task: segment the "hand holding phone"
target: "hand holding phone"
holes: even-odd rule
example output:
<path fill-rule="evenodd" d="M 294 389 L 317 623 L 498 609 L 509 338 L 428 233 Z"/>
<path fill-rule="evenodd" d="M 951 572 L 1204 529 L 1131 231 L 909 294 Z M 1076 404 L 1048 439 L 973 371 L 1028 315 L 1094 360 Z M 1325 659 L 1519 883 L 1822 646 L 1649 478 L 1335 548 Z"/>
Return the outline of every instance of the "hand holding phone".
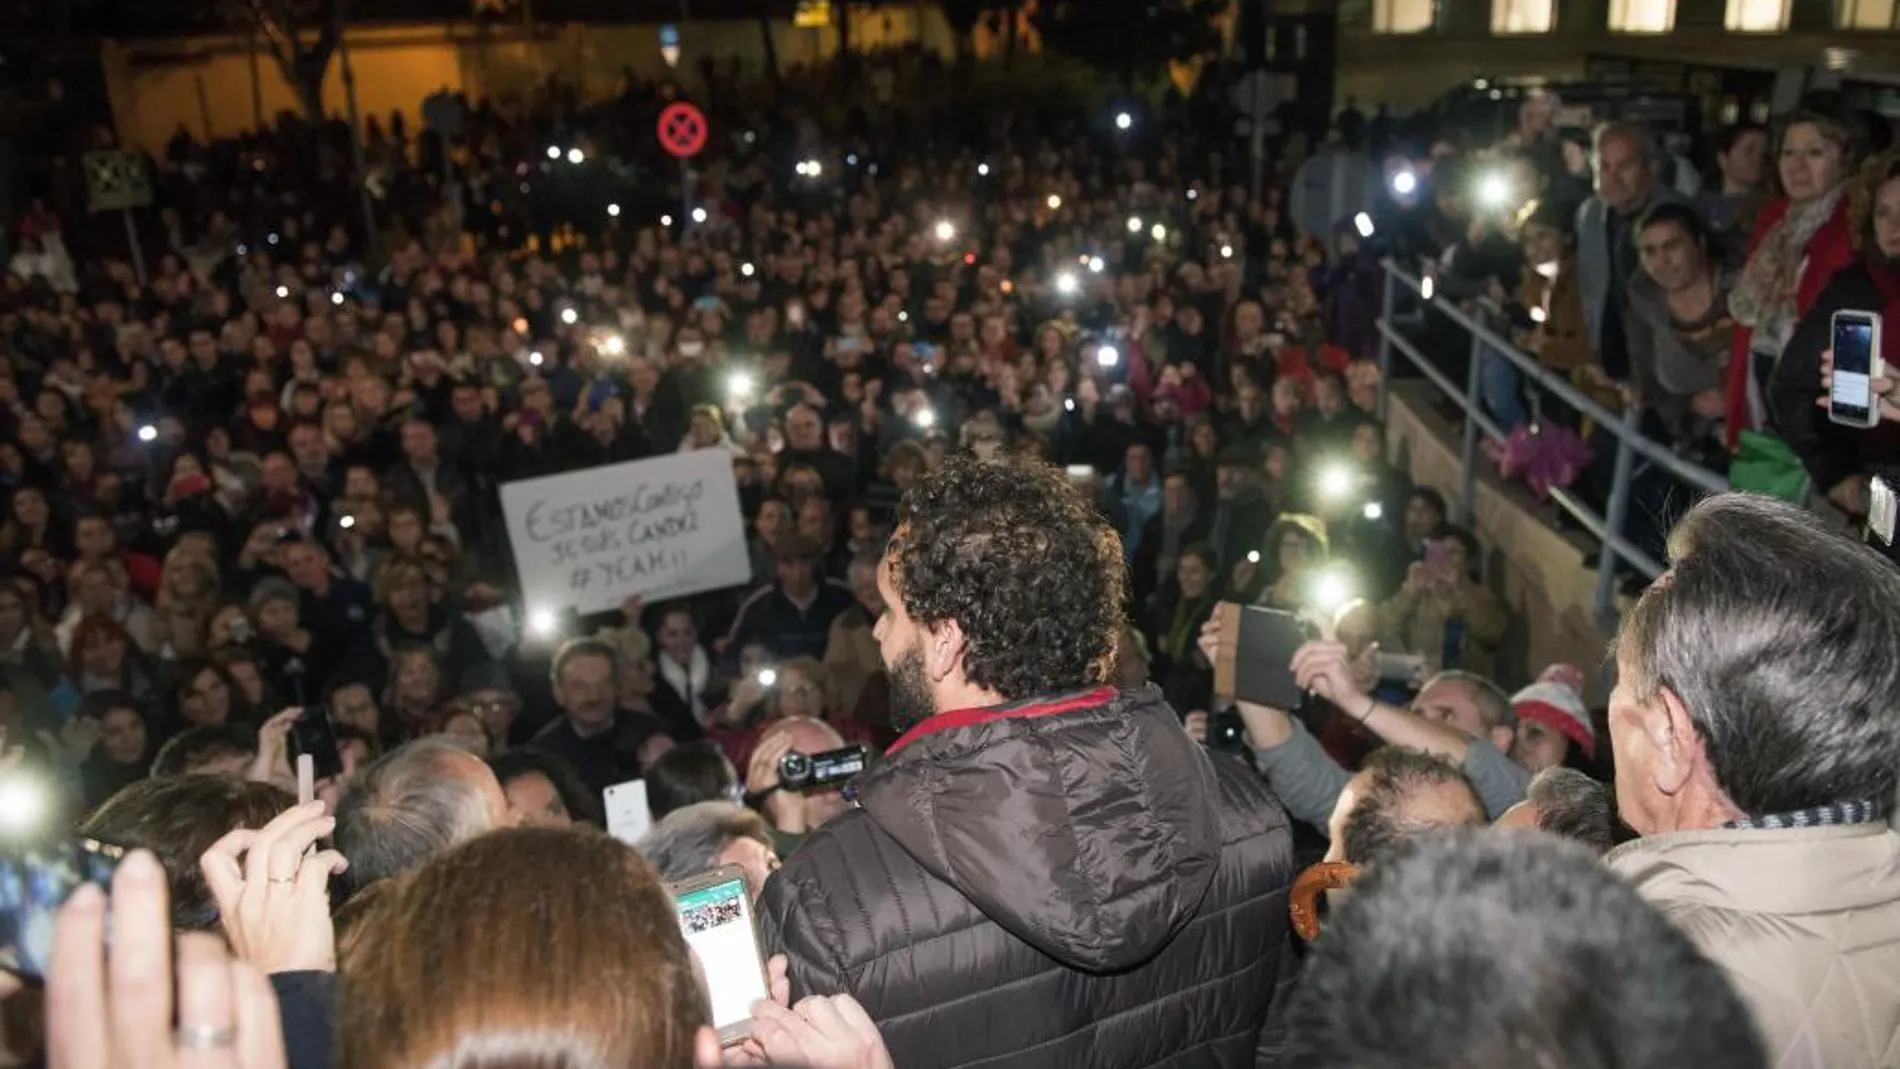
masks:
<path fill-rule="evenodd" d="M 769 998 L 766 965 L 758 941 L 756 925 L 743 871 L 738 865 L 727 865 L 672 885 L 684 937 L 702 968 L 711 1002 L 712 1022 L 723 1045 L 737 1044 L 751 1035 L 753 1005 Z"/>
<path fill-rule="evenodd" d="M 1307 688 L 1294 677 L 1293 665 L 1294 653 L 1317 636 L 1311 623 L 1297 614 L 1268 608 L 1223 602 L 1214 611 L 1221 624 L 1215 633 L 1215 651 L 1212 659 L 1215 674 L 1214 689 L 1217 695 L 1288 711 L 1299 708 Z"/>
<path fill-rule="evenodd" d="M 1881 357 L 1882 317 L 1876 312 L 1844 309 L 1835 312 L 1831 318 L 1831 374 L 1827 396 L 1828 418 L 1838 424 L 1862 429 L 1877 426 L 1880 418 L 1879 396 L 1873 384 L 1885 374 Z"/>
<path fill-rule="evenodd" d="M 4 853 L 0 853 L 0 968 L 35 983 L 44 979 L 54 951 L 56 919 L 61 908 L 78 889 L 88 884 L 101 888 L 108 886 L 125 852 L 121 847 L 76 834 L 42 842 L 9 842 Z"/>

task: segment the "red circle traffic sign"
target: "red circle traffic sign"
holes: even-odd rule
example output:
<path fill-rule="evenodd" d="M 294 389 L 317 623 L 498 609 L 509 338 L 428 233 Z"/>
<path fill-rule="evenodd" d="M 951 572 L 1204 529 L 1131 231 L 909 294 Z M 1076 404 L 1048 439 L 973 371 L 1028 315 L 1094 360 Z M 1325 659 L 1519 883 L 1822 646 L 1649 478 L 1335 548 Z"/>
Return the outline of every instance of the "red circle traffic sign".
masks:
<path fill-rule="evenodd" d="M 708 138 L 707 120 L 698 108 L 689 103 L 679 102 L 669 106 L 661 112 L 656 126 L 662 149 L 678 158 L 687 158 L 695 155 L 703 149 Z"/>

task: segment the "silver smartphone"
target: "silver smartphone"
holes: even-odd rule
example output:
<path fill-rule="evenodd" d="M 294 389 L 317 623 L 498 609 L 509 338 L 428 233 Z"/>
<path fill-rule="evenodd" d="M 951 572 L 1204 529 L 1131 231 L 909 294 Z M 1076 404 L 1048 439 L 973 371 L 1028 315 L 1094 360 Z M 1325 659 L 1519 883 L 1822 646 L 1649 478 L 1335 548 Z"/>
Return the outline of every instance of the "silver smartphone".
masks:
<path fill-rule="evenodd" d="M 1831 320 L 1833 371 L 1828 403 L 1829 420 L 1838 424 L 1864 429 L 1876 426 L 1879 421 L 1879 399 L 1873 389 L 1873 381 L 1882 375 L 1881 348 L 1882 318 L 1879 313 L 1861 310 L 1841 310 L 1833 313 Z"/>
<path fill-rule="evenodd" d="M 749 1036 L 753 1003 L 769 997 L 764 959 L 758 939 L 753 910 L 742 868 L 729 864 L 671 885 L 685 938 L 704 972 L 710 999 L 713 1024 L 723 1045 L 734 1045 Z"/>

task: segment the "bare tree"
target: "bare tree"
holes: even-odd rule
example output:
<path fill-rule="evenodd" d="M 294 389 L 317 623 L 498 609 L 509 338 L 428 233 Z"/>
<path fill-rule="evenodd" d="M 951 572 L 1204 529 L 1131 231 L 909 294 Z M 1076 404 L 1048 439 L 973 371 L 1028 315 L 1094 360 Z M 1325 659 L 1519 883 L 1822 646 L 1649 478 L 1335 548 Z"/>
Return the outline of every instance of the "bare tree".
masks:
<path fill-rule="evenodd" d="M 225 0 L 238 24 L 261 39 L 278 65 L 286 81 L 294 88 L 307 119 L 316 124 L 324 121 L 323 87 L 329 68 L 342 41 L 345 0 Z"/>

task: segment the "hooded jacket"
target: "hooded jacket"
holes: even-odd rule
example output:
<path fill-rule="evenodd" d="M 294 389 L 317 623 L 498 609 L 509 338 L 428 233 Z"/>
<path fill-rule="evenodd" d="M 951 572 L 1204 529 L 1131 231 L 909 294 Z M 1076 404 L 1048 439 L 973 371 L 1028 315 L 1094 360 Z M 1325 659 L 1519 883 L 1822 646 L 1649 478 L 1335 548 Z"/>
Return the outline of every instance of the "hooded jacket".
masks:
<path fill-rule="evenodd" d="M 1614 849 L 1604 860 L 1724 970 L 1755 1018 L 1773 1069 L 1887 1069 L 1900 1064 L 1900 833 L 1877 823 L 1809 828 L 1689 831 L 1639 839 Z"/>
<path fill-rule="evenodd" d="M 860 809 L 836 819 L 811 836 L 766 885 L 759 907 L 767 947 L 788 956 L 793 995 L 852 993 L 876 1020 L 897 1065 L 909 1069 L 961 1066 L 1114 1069 L 1156 1066 L 1238 1067 L 1273 1064 L 1280 1044 L 1277 1015 L 1292 968 L 1286 895 L 1294 874 L 1289 820 L 1264 783 L 1237 760 L 1213 757 L 1188 738 L 1155 687 L 1122 694 L 1107 688 L 1045 701 L 939 714 L 900 739 L 859 784 Z"/>

